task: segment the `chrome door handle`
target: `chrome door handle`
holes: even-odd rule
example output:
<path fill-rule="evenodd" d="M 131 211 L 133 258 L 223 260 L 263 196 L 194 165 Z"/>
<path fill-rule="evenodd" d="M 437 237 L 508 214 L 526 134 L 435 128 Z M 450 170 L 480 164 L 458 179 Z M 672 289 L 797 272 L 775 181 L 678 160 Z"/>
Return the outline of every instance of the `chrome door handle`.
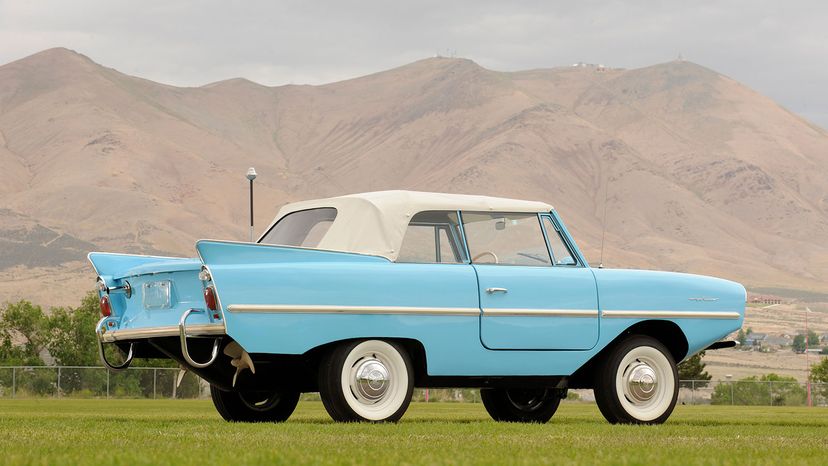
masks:
<path fill-rule="evenodd" d="M 486 292 L 490 294 L 496 293 L 498 292 L 507 293 L 508 289 L 507 288 L 495 287 L 489 287 L 491 288 L 486 288 Z"/>

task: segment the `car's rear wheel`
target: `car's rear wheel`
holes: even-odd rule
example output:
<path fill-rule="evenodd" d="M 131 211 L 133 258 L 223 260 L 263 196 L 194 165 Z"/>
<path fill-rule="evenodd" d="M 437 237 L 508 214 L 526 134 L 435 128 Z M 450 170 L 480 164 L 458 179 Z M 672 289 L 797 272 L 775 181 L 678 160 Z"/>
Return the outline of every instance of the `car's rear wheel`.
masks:
<path fill-rule="evenodd" d="M 561 400 L 561 395 L 559 391 L 551 389 L 511 389 L 485 388 L 480 391 L 483 404 L 489 414 L 495 421 L 506 422 L 545 423 L 550 420 L 558 408 Z"/>
<path fill-rule="evenodd" d="M 298 402 L 300 393 L 298 391 L 285 389 L 274 391 L 247 391 L 243 392 L 237 391 L 227 391 L 221 390 L 211 385 L 211 397 L 218 412 L 225 420 L 233 422 L 282 422 L 288 419 L 295 409 Z"/>
<path fill-rule="evenodd" d="M 335 421 L 344 422 L 366 421 L 375 422 L 397 422 L 409 407 L 413 389 L 413 371 L 410 359 L 405 349 L 395 343 L 381 340 L 366 340 L 343 343 L 332 350 L 320 363 L 319 380 L 320 396 L 328 413 Z"/>
<path fill-rule="evenodd" d="M 594 390 L 597 405 L 606 419 L 612 423 L 645 424 L 661 424 L 671 415 L 676 403 L 678 392 L 678 376 L 675 362 L 671 354 L 663 344 L 653 338 L 639 335 L 630 337 L 617 344 L 599 367 L 596 377 Z"/>

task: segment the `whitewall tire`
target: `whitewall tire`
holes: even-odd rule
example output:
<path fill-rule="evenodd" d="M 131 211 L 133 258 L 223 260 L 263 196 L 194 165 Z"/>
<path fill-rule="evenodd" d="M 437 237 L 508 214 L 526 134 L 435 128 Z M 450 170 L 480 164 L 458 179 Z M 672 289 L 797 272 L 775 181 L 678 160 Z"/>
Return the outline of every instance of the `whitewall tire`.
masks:
<path fill-rule="evenodd" d="M 381 340 L 365 340 L 344 343 L 333 350 L 321 362 L 319 376 L 319 390 L 325 408 L 334 420 L 342 422 L 366 421 L 373 422 L 394 422 L 400 419 L 409 406 L 413 390 L 413 371 L 410 359 L 405 349 L 395 343 Z"/>
<path fill-rule="evenodd" d="M 620 342 L 613 348 L 600 367 L 596 378 L 594 390 L 597 404 L 604 417 L 611 423 L 662 424 L 671 414 L 675 406 L 678 393 L 678 379 L 675 361 L 665 346 L 653 338 L 645 336 L 632 336 Z"/>

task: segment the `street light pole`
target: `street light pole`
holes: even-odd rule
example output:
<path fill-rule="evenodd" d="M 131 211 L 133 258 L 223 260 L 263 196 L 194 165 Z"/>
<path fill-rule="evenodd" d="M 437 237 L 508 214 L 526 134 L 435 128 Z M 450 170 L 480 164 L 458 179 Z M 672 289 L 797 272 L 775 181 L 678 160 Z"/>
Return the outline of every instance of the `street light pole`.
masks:
<path fill-rule="evenodd" d="M 812 406 L 811 390 L 811 376 L 809 358 L 809 341 L 808 318 L 808 314 L 811 312 L 808 306 L 805 310 L 805 334 L 806 364 L 807 376 L 808 374 L 807 383 L 807 406 L 810 407 Z"/>
<path fill-rule="evenodd" d="M 257 175 L 254 167 L 250 167 L 247 172 L 246 177 L 249 181 L 250 207 L 250 237 L 249 241 L 252 242 L 254 241 L 254 225 L 253 202 L 253 182 Z"/>

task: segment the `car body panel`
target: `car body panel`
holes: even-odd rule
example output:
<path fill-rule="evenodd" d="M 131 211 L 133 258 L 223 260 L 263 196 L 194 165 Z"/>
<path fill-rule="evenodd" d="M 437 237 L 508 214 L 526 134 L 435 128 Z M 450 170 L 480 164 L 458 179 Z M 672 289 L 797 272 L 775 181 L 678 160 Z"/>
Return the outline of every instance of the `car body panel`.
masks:
<path fill-rule="evenodd" d="M 683 331 L 688 341 L 688 355 L 693 355 L 742 326 L 746 297 L 744 286 L 735 282 L 711 277 L 683 273 L 620 269 L 592 269 L 596 278 L 602 313 L 602 329 L 609 329 L 619 325 L 628 327 L 641 320 L 668 320 L 677 324 Z M 671 318 L 659 317 L 665 313 L 675 316 Z M 630 314 L 642 316 L 636 318 L 622 317 Z"/>
<path fill-rule="evenodd" d="M 125 293 L 109 293 L 113 311 L 112 321 L 117 324 L 117 330 L 133 330 L 147 328 L 176 326 L 182 313 L 189 308 L 204 308 L 203 287 L 197 275 L 203 263 L 197 258 L 176 258 L 105 253 L 89 253 L 89 259 L 99 276 L 108 286 L 116 287 L 128 282 L 131 289 L 131 297 L 127 299 Z M 162 309 L 145 309 L 143 299 L 144 285 L 159 282 L 170 282 L 170 306 Z M 205 313 L 191 317 L 192 324 L 215 324 L 219 319 L 214 319 Z"/>
<path fill-rule="evenodd" d="M 515 266 L 462 263 L 399 263 L 381 255 L 229 241 L 201 240 L 196 243 L 198 259 L 91 253 L 89 257 L 112 299 L 113 314 L 106 322 L 107 341 L 126 340 L 134 335 L 179 336 L 179 319 L 188 309 L 207 310 L 202 294 L 207 286 L 217 291 L 218 310 L 194 313 L 186 323 L 204 336 L 226 335 L 255 357 L 271 355 L 303 355 L 319 347 L 344 340 L 373 338 L 414 340 L 423 346 L 427 375 L 453 377 L 570 376 L 636 324 L 652 321 L 671 321 L 682 333 L 672 337 L 686 339 L 687 349 L 680 357 L 688 357 L 739 328 L 744 318 L 745 290 L 739 283 L 703 276 L 667 272 L 590 268 L 556 212 L 538 212 L 539 216 L 549 216 L 578 261 L 577 266 Z M 144 290 L 161 282 L 170 283 L 169 305 L 162 309 L 147 309 Z M 132 291 L 131 297 L 114 291 L 128 282 Z M 508 293 L 488 293 L 486 288 L 506 288 Z M 412 213 L 400 217 L 399 222 L 407 222 Z"/>
<path fill-rule="evenodd" d="M 481 340 L 488 349 L 571 350 L 588 350 L 596 345 L 599 334 L 599 314 L 595 278 L 590 270 L 582 267 L 509 266 L 476 264 L 482 313 L 481 318 Z"/>

